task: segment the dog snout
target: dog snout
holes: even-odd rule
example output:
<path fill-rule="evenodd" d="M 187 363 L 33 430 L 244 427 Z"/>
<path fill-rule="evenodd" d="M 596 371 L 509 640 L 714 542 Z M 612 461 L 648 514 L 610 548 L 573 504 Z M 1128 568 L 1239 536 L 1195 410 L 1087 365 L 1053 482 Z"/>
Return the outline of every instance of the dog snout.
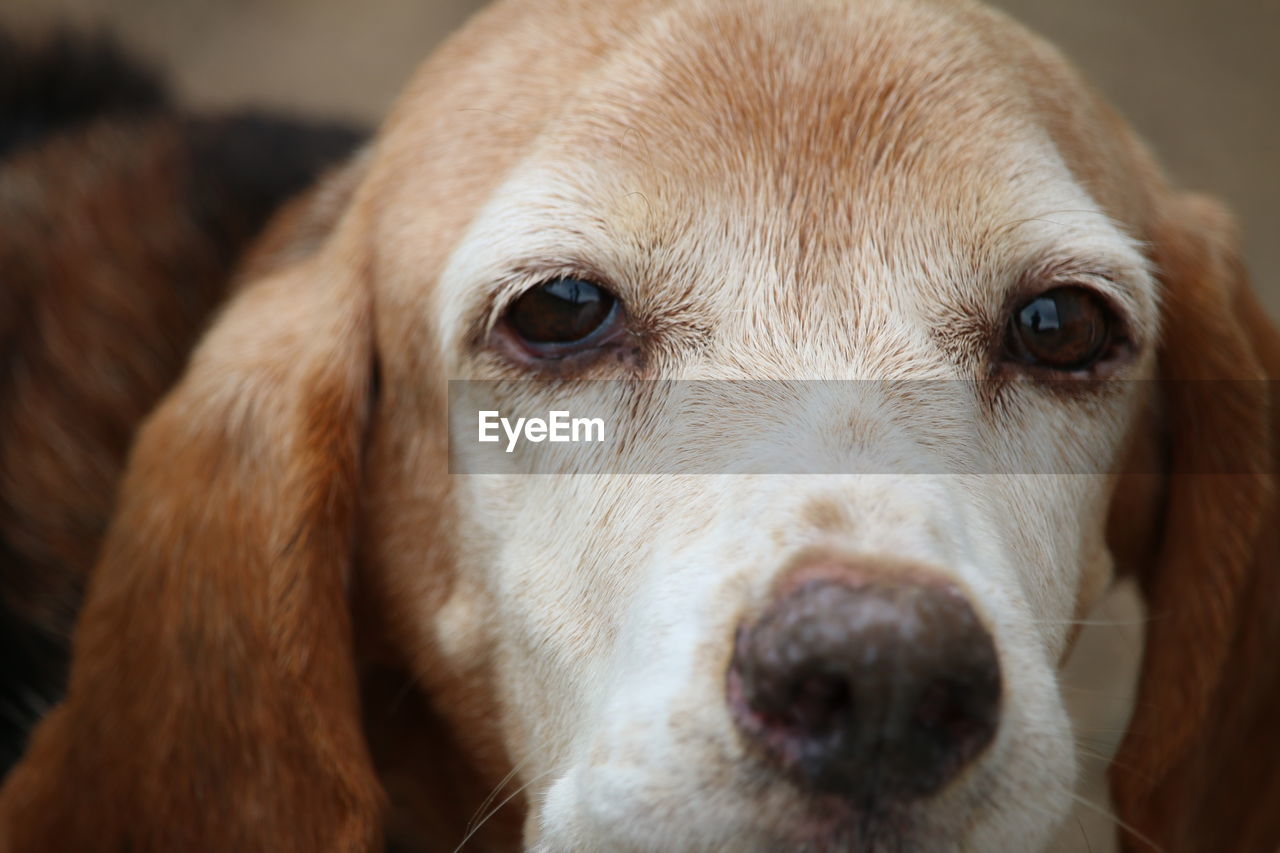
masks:
<path fill-rule="evenodd" d="M 899 580 L 820 579 L 801 584 L 773 602 L 757 620 L 739 627 L 728 676 L 728 699 L 736 725 L 754 747 L 810 791 L 850 798 L 860 804 L 910 801 L 939 792 L 985 749 L 995 735 L 1000 715 L 1001 675 L 994 641 L 959 588 L 944 580 Z"/>

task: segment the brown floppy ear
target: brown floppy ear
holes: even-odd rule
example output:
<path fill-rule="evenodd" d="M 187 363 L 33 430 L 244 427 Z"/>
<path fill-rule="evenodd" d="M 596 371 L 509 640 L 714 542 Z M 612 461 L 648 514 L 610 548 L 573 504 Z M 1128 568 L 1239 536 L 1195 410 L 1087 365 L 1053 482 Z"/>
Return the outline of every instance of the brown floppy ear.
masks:
<path fill-rule="evenodd" d="M 252 282 L 240 292 L 199 347 L 184 378 L 146 423 L 134 445 L 117 508 L 75 632 L 71 678 L 66 698 L 37 728 L 27 754 L 0 791 L 0 848 L 15 851 L 350 851 L 375 849 L 381 842 L 382 797 L 362 732 L 347 593 L 359 488 L 362 436 L 370 402 L 373 367 L 369 299 L 361 283 L 362 261 L 340 229 L 314 256 Z"/>
<path fill-rule="evenodd" d="M 1263 851 L 1280 846 L 1280 520 L 1276 499 L 1277 413 L 1271 380 L 1280 375 L 1280 342 L 1248 287 L 1230 218 L 1214 202 L 1183 196 L 1164 205 L 1152 242 L 1164 288 L 1160 396 L 1166 456 L 1162 516 L 1154 554 L 1136 569 L 1149 613 L 1146 647 L 1133 719 L 1111 771 L 1114 802 L 1126 851 Z"/>

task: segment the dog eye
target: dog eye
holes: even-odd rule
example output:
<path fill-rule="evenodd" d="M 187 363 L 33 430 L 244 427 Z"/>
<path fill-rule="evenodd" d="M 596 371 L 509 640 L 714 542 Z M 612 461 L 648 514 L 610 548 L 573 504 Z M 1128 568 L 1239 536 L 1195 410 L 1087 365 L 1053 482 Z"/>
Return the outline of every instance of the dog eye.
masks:
<path fill-rule="evenodd" d="M 601 332 L 611 326 L 617 314 L 617 299 L 605 289 L 585 280 L 574 278 L 560 278 L 543 283 L 520 296 L 508 310 L 505 319 L 510 328 L 525 344 L 537 349 L 548 350 L 552 354 L 589 346 L 599 338 Z"/>
<path fill-rule="evenodd" d="M 1008 358 L 1026 365 L 1044 367 L 1060 371 L 1076 371 L 1088 369 L 1107 355 L 1113 340 L 1113 315 L 1103 300 L 1093 292 L 1083 287 L 1067 286 L 1052 289 L 1036 296 L 1017 309 L 1011 317 L 1007 342 Z"/>

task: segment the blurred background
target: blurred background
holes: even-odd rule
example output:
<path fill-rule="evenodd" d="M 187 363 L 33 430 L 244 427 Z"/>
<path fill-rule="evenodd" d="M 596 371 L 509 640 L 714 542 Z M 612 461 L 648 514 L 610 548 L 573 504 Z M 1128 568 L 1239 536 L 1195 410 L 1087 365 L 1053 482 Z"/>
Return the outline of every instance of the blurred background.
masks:
<path fill-rule="evenodd" d="M 1149 141 L 1179 184 L 1219 196 L 1232 207 L 1243 224 L 1247 256 L 1256 284 L 1274 317 L 1280 313 L 1280 103 L 1279 0 L 993 0 L 999 6 L 1061 47 Z M 167 71 L 182 101 L 208 107 L 253 105 L 375 124 L 421 59 L 484 3 L 479 0 L 0 0 L 0 26 L 35 33 L 55 23 L 107 30 Z M 1084 751 L 1085 798 L 1101 806 L 1080 808 L 1058 850 L 1111 850 L 1103 770 L 1125 722 L 1143 634 L 1143 616 L 1132 592 L 1122 589 L 1105 600 L 1082 635 L 1062 682 Z"/>
<path fill-rule="evenodd" d="M 1247 259 L 1273 317 L 1280 315 L 1280 134 L 1280 1 L 1261 0 L 994 0 L 994 4 L 1049 38 L 1069 55 L 1154 147 L 1180 184 L 1226 199 L 1244 224 Z M 484 3 L 479 0 L 0 0 L 0 25 L 36 30 L 54 21 L 106 28 L 169 71 L 181 95 L 191 103 L 210 106 L 255 104 L 375 123 L 423 56 Z"/>

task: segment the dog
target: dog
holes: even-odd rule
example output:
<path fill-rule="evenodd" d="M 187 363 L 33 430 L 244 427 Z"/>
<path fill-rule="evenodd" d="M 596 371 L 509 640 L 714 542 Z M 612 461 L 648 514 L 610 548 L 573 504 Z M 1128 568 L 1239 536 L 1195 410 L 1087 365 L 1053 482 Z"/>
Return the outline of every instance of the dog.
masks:
<path fill-rule="evenodd" d="M 1271 710 L 1280 692 L 1274 402 L 1280 343 L 1246 283 L 1230 218 L 1215 202 L 1173 189 L 1142 144 L 1052 48 L 997 13 L 962 0 L 509 0 L 483 12 L 422 67 L 369 147 L 269 225 L 178 383 L 139 428 L 75 630 L 69 686 L 0 790 L 0 846 L 12 850 L 363 850 L 393 847 L 529 851 L 1043 850 L 1071 808 L 1079 758 L 1057 675 L 1082 618 L 1117 576 L 1136 579 L 1150 614 L 1135 710 L 1110 775 L 1123 849 L 1264 851 L 1280 844 L 1280 744 Z M 450 404 L 451 379 L 486 387 L 504 412 L 552 411 L 587 384 L 616 389 L 615 450 L 629 462 L 667 453 L 655 428 L 674 382 L 732 383 L 726 406 L 740 418 L 688 440 L 701 472 L 595 471 L 590 477 L 478 473 L 463 466 L 476 425 Z M 762 423 L 786 426 L 787 470 L 739 473 L 732 466 Z M 856 384 L 857 406 L 805 395 L 810 381 Z M 919 389 L 946 387 L 945 408 Z"/>

